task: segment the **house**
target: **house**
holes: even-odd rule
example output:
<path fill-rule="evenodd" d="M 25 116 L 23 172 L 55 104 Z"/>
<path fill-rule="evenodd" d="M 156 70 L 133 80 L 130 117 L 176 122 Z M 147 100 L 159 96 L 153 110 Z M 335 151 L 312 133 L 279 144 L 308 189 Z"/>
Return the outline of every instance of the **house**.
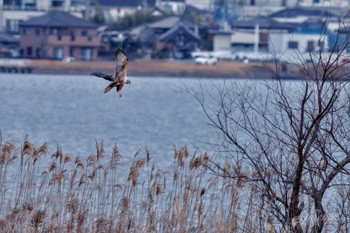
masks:
<path fill-rule="evenodd" d="M 113 23 L 126 16 L 135 14 L 137 11 L 142 10 L 148 11 L 154 8 L 155 8 L 155 6 L 156 0 L 103 0 L 99 0 L 94 4 L 98 4 L 101 8 L 103 12 L 106 23 Z"/>
<path fill-rule="evenodd" d="M 286 8 L 277 12 L 271 14 L 268 16 L 272 18 L 276 21 L 282 23 L 296 24 L 300 24 L 310 19 L 314 19 L 316 19 L 314 18 L 326 20 L 325 19 L 329 20 L 333 18 L 339 19 L 340 15 L 340 11 L 330 10 L 330 8 L 326 8 L 306 7 L 293 7 L 289 8 Z"/>
<path fill-rule="evenodd" d="M 170 16 L 151 23 L 144 23 L 144 24 L 131 29 L 127 34 L 128 37 L 140 44 L 142 44 L 142 50 L 148 50 L 147 53 L 153 58 L 167 58 L 171 57 L 176 58 L 187 58 L 193 50 L 197 49 L 200 44 L 201 40 L 196 31 L 194 27 L 190 27 L 190 25 L 186 24 L 181 20 L 183 18 L 176 16 Z"/>
<path fill-rule="evenodd" d="M 276 32 L 270 33 L 269 48 L 273 53 L 278 55 L 283 54 L 292 54 L 295 52 L 302 54 L 304 53 L 321 52 L 326 52 L 329 47 L 328 33 L 324 33 L 325 26 L 321 20 L 310 20 L 305 22 L 299 27 L 293 31 L 289 32 Z"/>
<path fill-rule="evenodd" d="M 170 29 L 165 32 L 158 37 L 156 44 L 156 51 L 160 52 L 165 50 L 169 52 L 170 57 L 183 59 L 184 58 L 191 58 L 191 53 L 197 49 L 201 40 L 197 34 L 192 31 L 181 22 L 179 22 Z"/>
<path fill-rule="evenodd" d="M 254 44 L 258 43 L 257 49 L 260 51 L 268 52 L 269 35 L 273 32 L 287 32 L 295 29 L 295 26 L 284 23 L 280 23 L 269 17 L 261 17 L 256 17 L 252 19 L 242 20 L 237 20 L 233 22 L 231 26 L 232 30 L 231 42 L 232 50 L 237 51 L 254 51 L 256 45 Z"/>
<path fill-rule="evenodd" d="M 328 39 L 324 41 L 320 41 L 320 36 L 325 27 L 322 19 L 315 18 L 305 19 L 300 23 L 278 22 L 275 18 L 262 16 L 249 19 L 237 20 L 233 21 L 230 30 L 222 31 L 214 31 L 213 48 L 215 52 L 219 52 L 230 51 L 235 54 L 256 52 L 279 54 L 285 53 L 287 51 L 296 51 L 307 52 L 327 50 L 329 43 Z M 330 34 L 327 30 L 327 39 Z"/>
<path fill-rule="evenodd" d="M 32 58 L 61 59 L 65 57 L 73 57 L 80 60 L 95 60 L 97 57 L 97 52 L 101 43 L 100 38 L 97 34 L 97 26 L 90 22 L 72 15 L 66 12 L 60 11 L 49 11 L 48 13 L 42 16 L 32 18 L 24 22 L 20 23 L 20 44 L 23 57 Z"/>
<path fill-rule="evenodd" d="M 180 22 L 180 18 L 177 16 L 170 16 L 163 19 L 150 23 L 145 24 L 140 27 L 135 28 L 131 30 L 131 32 L 135 37 L 137 32 L 138 34 L 138 38 L 142 44 L 143 44 L 148 47 L 152 47 L 153 49 L 154 43 L 160 35 L 164 33 L 173 27 L 178 23 Z"/>

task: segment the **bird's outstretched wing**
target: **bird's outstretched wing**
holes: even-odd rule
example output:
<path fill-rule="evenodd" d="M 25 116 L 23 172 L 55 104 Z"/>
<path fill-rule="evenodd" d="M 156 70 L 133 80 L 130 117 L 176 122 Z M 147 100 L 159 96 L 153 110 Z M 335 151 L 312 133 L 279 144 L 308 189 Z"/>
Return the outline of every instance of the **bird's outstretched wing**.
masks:
<path fill-rule="evenodd" d="M 125 73 L 126 71 L 127 66 L 129 61 L 126 54 L 123 49 L 119 48 L 115 51 L 116 65 L 116 77 L 119 76 L 120 73 Z"/>
<path fill-rule="evenodd" d="M 101 72 L 92 72 L 91 75 L 95 75 L 96 76 L 104 79 L 110 81 L 114 81 L 114 79 L 113 75 L 105 74 Z"/>

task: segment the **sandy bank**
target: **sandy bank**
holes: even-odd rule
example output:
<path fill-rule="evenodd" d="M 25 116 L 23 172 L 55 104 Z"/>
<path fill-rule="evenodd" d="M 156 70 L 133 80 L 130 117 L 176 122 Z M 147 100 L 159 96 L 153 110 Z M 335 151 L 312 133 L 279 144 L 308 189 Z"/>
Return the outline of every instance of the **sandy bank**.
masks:
<path fill-rule="evenodd" d="M 259 63 L 250 63 L 246 64 L 241 62 L 229 61 L 220 61 L 215 65 L 199 65 L 191 63 L 186 63 L 182 61 L 162 60 L 134 60 L 136 61 L 131 61 L 128 70 L 128 74 L 131 76 L 164 76 L 187 77 L 208 77 L 212 78 L 216 77 L 223 78 L 270 78 L 271 74 L 266 70 L 266 65 Z M 32 73 L 68 74 L 83 74 L 81 75 L 89 74 L 93 71 L 98 71 L 108 73 L 113 73 L 115 68 L 115 63 L 112 61 L 77 61 L 66 63 L 66 62 L 51 60 L 31 60 L 29 64 L 32 68 Z"/>

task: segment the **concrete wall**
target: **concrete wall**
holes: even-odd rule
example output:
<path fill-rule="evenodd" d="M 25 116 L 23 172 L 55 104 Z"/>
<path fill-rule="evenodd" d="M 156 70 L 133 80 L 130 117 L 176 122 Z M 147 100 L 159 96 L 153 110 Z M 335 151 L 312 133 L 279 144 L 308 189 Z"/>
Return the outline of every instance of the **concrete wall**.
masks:
<path fill-rule="evenodd" d="M 215 34 L 213 40 L 213 51 L 217 52 L 220 51 L 231 51 L 231 34 Z"/>

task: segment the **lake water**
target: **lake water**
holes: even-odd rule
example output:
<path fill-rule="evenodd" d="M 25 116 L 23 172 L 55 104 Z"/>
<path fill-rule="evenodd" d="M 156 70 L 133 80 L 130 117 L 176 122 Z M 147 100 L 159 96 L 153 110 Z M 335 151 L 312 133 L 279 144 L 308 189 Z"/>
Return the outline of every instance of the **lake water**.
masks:
<path fill-rule="evenodd" d="M 38 146 L 45 142 L 49 145 L 51 155 L 58 144 L 62 146 L 64 153 L 86 156 L 95 152 L 95 139 L 104 141 L 106 154 L 109 155 L 114 144 L 117 143 L 123 158 L 127 160 L 132 159 L 138 150 L 144 150 L 147 146 L 158 163 L 165 166 L 172 161 L 172 148 L 174 144 L 180 147 L 186 144 L 193 149 L 189 152 L 194 153 L 194 148 L 201 145 L 210 138 L 214 130 L 207 125 L 207 120 L 200 106 L 193 97 L 183 91 L 182 86 L 197 88 L 200 82 L 210 82 L 208 80 L 168 78 L 130 77 L 132 84 L 124 87 L 123 92 L 124 96 L 120 98 L 114 90 L 104 95 L 103 91 L 108 82 L 104 80 L 91 76 L 36 75 L 0 74 L 0 127 L 4 140 L 14 139 L 20 146 L 27 133 L 31 141 Z"/>

